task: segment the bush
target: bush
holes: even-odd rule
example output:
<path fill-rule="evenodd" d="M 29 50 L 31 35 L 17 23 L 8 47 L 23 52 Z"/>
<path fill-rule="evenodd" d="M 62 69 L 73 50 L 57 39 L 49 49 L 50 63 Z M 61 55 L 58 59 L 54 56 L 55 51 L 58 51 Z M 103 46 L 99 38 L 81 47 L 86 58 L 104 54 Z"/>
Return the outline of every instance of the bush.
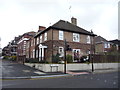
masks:
<path fill-rule="evenodd" d="M 45 60 L 40 61 L 37 59 L 30 58 L 32 59 L 27 59 L 26 58 L 25 63 L 50 63 Z"/>
<path fill-rule="evenodd" d="M 10 60 L 15 61 L 17 60 L 17 56 L 10 56 Z"/>
<path fill-rule="evenodd" d="M 26 59 L 25 62 L 28 63 L 39 63 L 39 61 L 40 60 L 36 59 L 30 58 L 32 59 Z"/>
<path fill-rule="evenodd" d="M 3 59 L 9 59 L 9 56 L 4 56 Z"/>
<path fill-rule="evenodd" d="M 66 57 L 66 59 L 68 63 L 72 63 L 73 62 L 72 57 L 73 56 L 68 54 Z"/>
<path fill-rule="evenodd" d="M 43 63 L 48 64 L 49 62 L 45 60 L 41 60 L 43 61 L 39 61 L 39 63 Z"/>
<path fill-rule="evenodd" d="M 53 63 L 58 63 L 60 60 L 60 56 L 59 58 L 60 54 L 58 53 L 55 55 L 53 55 Z"/>

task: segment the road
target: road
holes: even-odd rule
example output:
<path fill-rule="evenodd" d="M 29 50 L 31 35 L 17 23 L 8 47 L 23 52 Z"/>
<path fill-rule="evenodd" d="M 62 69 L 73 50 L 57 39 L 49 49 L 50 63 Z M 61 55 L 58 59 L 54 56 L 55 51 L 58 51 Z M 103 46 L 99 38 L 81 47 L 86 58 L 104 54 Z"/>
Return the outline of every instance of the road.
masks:
<path fill-rule="evenodd" d="M 5 88 L 118 88 L 118 72 L 116 71 L 112 72 L 108 72 L 98 73 L 91 73 L 84 75 L 71 76 L 57 77 L 50 77 L 42 78 L 30 79 L 26 79 L 6 80 L 2 80 L 2 87 Z M 2 65 L 2 77 L 13 77 L 30 76 L 37 76 L 48 75 L 48 76 L 52 74 L 55 75 L 55 73 L 45 73 L 30 67 L 20 64 L 14 62 L 6 61 L 3 60 Z M 1 70 L 1 66 L 0 68 Z"/>
<path fill-rule="evenodd" d="M 20 64 L 18 64 L 18 63 L 5 60 L 3 60 L 2 63 L 2 75 L 3 79 L 5 77 L 18 77 L 31 76 L 38 76 L 40 74 L 45 74 L 41 72 L 40 71 L 30 67 Z"/>
<path fill-rule="evenodd" d="M 61 72 L 57 73 L 46 73 L 41 71 L 34 68 L 28 67 L 30 66 L 25 66 L 25 65 L 10 61 L 6 60 L 0 60 L 1 63 L 2 61 L 2 68 L 1 67 L 0 70 L 2 69 L 2 74 L 2 78 L 11 77 L 22 77 L 37 76 L 49 75 L 62 74 Z"/>
<path fill-rule="evenodd" d="M 92 74 L 83 75 L 75 76 L 64 77 L 60 77 L 54 78 L 56 77 L 50 78 L 45 78 L 37 79 L 21 80 L 3 80 L 2 84 L 3 88 L 118 88 L 118 72 L 110 72 L 108 73 Z"/>

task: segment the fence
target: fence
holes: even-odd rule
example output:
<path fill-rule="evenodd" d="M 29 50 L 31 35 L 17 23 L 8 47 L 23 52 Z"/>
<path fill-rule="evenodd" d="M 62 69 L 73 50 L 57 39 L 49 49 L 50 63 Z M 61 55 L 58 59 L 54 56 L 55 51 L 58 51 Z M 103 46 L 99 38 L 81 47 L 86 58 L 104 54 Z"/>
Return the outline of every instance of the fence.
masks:
<path fill-rule="evenodd" d="M 93 57 L 94 63 L 109 63 L 116 62 L 120 62 L 120 55 L 94 55 Z"/>

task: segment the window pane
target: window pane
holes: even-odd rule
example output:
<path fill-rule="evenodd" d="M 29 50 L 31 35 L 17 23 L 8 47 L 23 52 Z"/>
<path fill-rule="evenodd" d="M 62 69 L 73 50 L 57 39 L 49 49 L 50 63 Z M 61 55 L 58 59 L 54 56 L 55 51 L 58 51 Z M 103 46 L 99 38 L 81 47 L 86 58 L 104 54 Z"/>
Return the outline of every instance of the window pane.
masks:
<path fill-rule="evenodd" d="M 59 31 L 59 40 L 63 40 L 63 31 Z"/>
<path fill-rule="evenodd" d="M 79 34 L 75 33 L 73 33 L 73 41 L 78 42 L 80 41 Z"/>
<path fill-rule="evenodd" d="M 42 43 L 42 34 L 40 37 L 40 43 Z"/>
<path fill-rule="evenodd" d="M 59 51 L 60 57 L 63 57 L 64 56 L 64 52 L 63 47 L 59 47 Z"/>
<path fill-rule="evenodd" d="M 87 36 L 87 43 L 90 43 L 90 36 Z"/>
<path fill-rule="evenodd" d="M 48 40 L 47 39 L 47 33 L 45 33 L 44 36 L 44 41 Z"/>

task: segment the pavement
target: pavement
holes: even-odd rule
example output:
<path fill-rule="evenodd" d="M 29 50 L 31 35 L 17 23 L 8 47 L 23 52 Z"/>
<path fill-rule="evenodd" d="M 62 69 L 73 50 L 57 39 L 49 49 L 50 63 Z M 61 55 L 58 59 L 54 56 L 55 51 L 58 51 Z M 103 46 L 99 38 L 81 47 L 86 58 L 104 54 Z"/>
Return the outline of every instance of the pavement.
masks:
<path fill-rule="evenodd" d="M 67 71 L 67 72 L 65 75 L 64 72 L 45 72 L 38 70 L 34 68 L 32 68 L 28 66 L 22 65 L 24 64 L 19 64 L 19 63 L 6 60 L 0 60 L 0 64 L 2 61 L 2 67 L 0 67 L 0 71 L 2 71 L 2 78 L 0 75 L 0 79 L 4 80 L 13 79 L 29 79 L 42 78 L 59 77 L 74 76 L 78 75 L 89 74 L 94 73 L 92 74 L 100 73 L 113 72 L 119 70 L 117 69 L 110 69 L 112 68 L 108 69 L 100 69 L 94 70 L 94 72 L 89 71 L 91 70 L 76 70 L 74 71 L 70 70 L 72 71 Z"/>

